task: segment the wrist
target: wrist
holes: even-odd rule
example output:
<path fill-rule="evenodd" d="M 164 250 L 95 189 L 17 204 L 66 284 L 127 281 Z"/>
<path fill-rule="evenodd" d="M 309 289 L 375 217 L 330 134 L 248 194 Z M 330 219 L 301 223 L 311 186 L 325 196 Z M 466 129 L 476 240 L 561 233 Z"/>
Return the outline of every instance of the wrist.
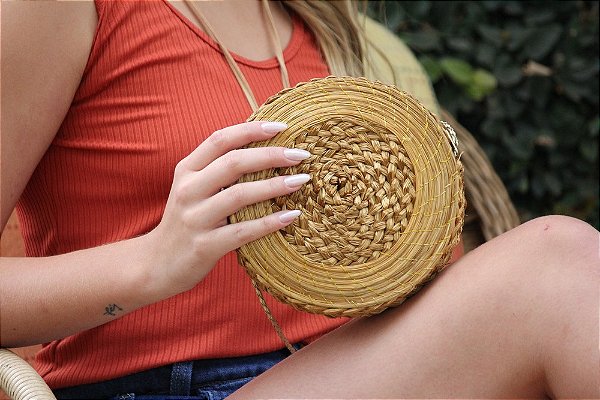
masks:
<path fill-rule="evenodd" d="M 172 250 L 178 247 L 168 240 L 169 235 L 164 235 L 160 225 L 146 234 L 133 240 L 138 240 L 136 253 L 139 257 L 138 264 L 140 268 L 136 275 L 139 283 L 138 287 L 141 294 L 153 303 L 192 289 L 198 282 L 197 277 L 184 272 L 188 270 L 184 266 L 190 263 L 189 257 Z"/>
<path fill-rule="evenodd" d="M 135 302 L 142 306 L 157 302 L 177 294 L 172 288 L 168 281 L 167 266 L 165 260 L 164 253 L 160 248 L 157 235 L 154 230 L 147 234 L 131 239 L 132 251 L 136 256 L 132 270 L 131 283 L 132 293 L 136 293 L 136 297 Z"/>

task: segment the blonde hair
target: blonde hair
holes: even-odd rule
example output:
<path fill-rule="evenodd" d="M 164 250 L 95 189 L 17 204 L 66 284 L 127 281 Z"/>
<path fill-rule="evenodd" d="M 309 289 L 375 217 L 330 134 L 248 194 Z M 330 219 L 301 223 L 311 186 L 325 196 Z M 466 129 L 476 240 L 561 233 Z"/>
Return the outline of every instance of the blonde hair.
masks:
<path fill-rule="evenodd" d="M 365 70 L 363 62 L 365 37 L 364 29 L 359 23 L 358 5 L 355 1 L 345 0 L 333 1 L 311 0 L 300 1 L 296 0 L 282 0 L 283 5 L 301 17 L 314 34 L 331 73 L 338 76 L 348 75 L 353 76 L 362 76 Z"/>

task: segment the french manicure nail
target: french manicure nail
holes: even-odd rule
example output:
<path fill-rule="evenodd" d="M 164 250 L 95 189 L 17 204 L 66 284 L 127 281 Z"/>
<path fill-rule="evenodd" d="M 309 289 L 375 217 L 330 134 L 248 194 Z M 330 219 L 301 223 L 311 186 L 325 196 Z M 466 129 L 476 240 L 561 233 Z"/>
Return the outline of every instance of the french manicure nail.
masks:
<path fill-rule="evenodd" d="M 265 133 L 270 134 L 275 134 L 279 132 L 280 132 L 288 127 L 288 125 L 282 122 L 265 122 L 261 124 L 261 127 Z"/>
<path fill-rule="evenodd" d="M 297 187 L 309 181 L 311 178 L 309 174 L 296 174 L 298 175 L 293 175 L 289 176 L 284 179 L 284 183 L 289 187 L 292 188 Z"/>
<path fill-rule="evenodd" d="M 301 214 L 301 210 L 292 210 L 284 213 L 279 216 L 280 222 L 284 223 L 288 223 L 290 222 L 296 218 Z"/>
<path fill-rule="evenodd" d="M 290 160 L 295 161 L 299 161 L 304 160 L 310 157 L 311 155 L 308 151 L 300 149 L 285 149 L 284 152 L 284 156 Z"/>

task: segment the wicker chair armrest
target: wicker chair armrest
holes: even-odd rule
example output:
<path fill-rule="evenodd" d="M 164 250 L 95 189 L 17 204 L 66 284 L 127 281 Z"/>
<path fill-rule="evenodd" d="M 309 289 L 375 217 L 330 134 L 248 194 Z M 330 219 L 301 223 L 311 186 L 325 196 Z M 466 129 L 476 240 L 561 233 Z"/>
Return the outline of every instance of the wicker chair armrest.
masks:
<path fill-rule="evenodd" d="M 0 387 L 11 399 L 18 400 L 57 400 L 48 386 L 31 365 L 14 353 L 8 349 L 0 348 Z"/>

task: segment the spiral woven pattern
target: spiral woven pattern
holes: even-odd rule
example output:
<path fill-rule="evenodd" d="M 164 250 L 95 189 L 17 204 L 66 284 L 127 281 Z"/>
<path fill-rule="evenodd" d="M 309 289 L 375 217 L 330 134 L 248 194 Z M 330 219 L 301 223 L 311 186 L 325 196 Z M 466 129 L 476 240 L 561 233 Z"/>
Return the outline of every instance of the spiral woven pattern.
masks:
<path fill-rule="evenodd" d="M 283 91 L 267 100 L 248 120 L 267 120 L 287 122 L 288 128 L 270 140 L 252 146 L 281 146 L 308 150 L 313 156 L 294 167 L 264 171 L 243 176 L 241 182 L 267 179 L 275 176 L 308 173 L 312 179 L 293 194 L 244 208 L 231 217 L 232 222 L 254 219 L 285 209 L 299 209 L 303 214 L 285 229 L 248 244 L 238 250 L 239 260 L 256 284 L 283 302 L 305 311 L 332 316 L 355 316 L 376 314 L 391 306 L 400 304 L 447 264 L 461 234 L 465 207 L 462 165 L 453 152 L 449 130 L 414 98 L 396 88 L 362 78 L 330 77 L 311 81 Z"/>

